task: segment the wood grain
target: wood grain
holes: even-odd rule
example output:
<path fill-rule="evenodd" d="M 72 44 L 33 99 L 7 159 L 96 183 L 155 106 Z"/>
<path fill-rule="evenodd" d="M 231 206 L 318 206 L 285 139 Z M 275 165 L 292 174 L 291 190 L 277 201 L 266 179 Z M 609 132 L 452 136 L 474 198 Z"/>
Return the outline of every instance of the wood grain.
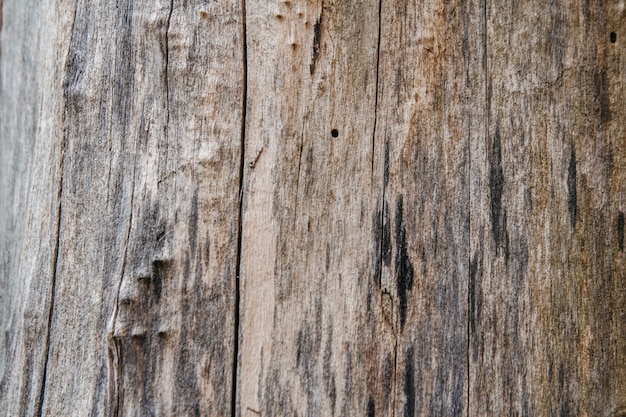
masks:
<path fill-rule="evenodd" d="M 626 265 L 624 235 L 626 204 L 626 10 L 621 0 L 580 2 L 499 1 L 296 0 L 211 2 L 202 0 L 60 1 L 0 0 L 0 416 L 303 416 L 554 416 L 626 416 Z"/>
<path fill-rule="evenodd" d="M 69 45 L 68 33 L 71 23 L 71 15 L 64 4 L 55 9 L 45 2 L 3 2 L 2 9 L 0 76 L 0 190 L 0 375 L 0 413 L 9 416 L 38 416 L 42 405 L 46 372 L 48 334 L 56 267 L 60 209 L 60 188 L 63 130 L 63 94 L 61 89 L 65 56 Z M 55 22 L 49 25 L 41 25 L 37 22 L 46 21 Z"/>
<path fill-rule="evenodd" d="M 395 361 L 395 414 L 404 416 L 467 415 L 468 389 L 468 322 L 470 163 L 470 144 L 484 140 L 484 80 L 481 64 L 483 51 L 480 29 L 480 2 L 446 1 L 407 2 L 382 1 L 380 81 L 375 146 L 377 171 L 384 190 L 380 218 L 383 234 L 381 288 L 392 297 L 394 308 L 393 322 L 396 334 Z"/>
<path fill-rule="evenodd" d="M 238 415 L 391 415 L 393 404 L 392 381 L 393 356 L 392 329 L 384 320 L 377 272 L 378 243 L 375 234 L 379 226 L 375 211 L 380 192 L 373 166 L 372 138 L 375 118 L 379 5 L 377 1 L 359 1 L 349 4 L 339 1 L 284 1 L 272 3 L 247 2 L 248 103 L 247 108 L 241 272 L 241 317 L 237 399 Z"/>
<path fill-rule="evenodd" d="M 2 70 L 16 79 L 3 81 L 25 91 L 3 90 L 3 120 L 9 119 L 21 107 L 24 120 L 43 124 L 26 131 L 19 122 L 3 122 L 4 136 L 15 141 L 2 143 L 19 170 L 32 170 L 30 185 L 21 186 L 19 173 L 3 170 L 3 190 L 17 189 L 30 203 L 17 199 L 10 208 L 17 224 L 7 246 L 23 241 L 23 257 L 35 255 L 43 259 L 17 263 L 8 252 L 4 286 L 17 304 L 3 307 L 2 326 L 13 329 L 2 363 L 16 363 L 3 372 L 3 411 L 10 415 L 228 415 L 231 409 L 236 265 L 243 100 L 243 64 L 241 43 L 242 15 L 239 3 L 208 5 L 203 2 L 137 1 L 111 8 L 108 2 L 64 2 L 61 10 L 34 7 L 30 20 L 20 16 L 29 5 L 5 4 L 12 22 L 24 20 L 25 27 L 5 28 L 3 50 L 23 60 L 11 47 L 33 19 L 50 18 L 60 33 L 41 46 L 42 52 L 26 61 L 24 72 L 49 61 L 51 66 L 25 80 L 19 79 L 21 70 Z M 42 42 L 27 36 L 23 51 L 34 53 L 31 46 Z M 22 210 L 36 210 L 20 223 L 18 215 Z M 44 93 L 25 95 L 39 83 Z M 23 100 L 6 103 L 4 96 Z M 36 139 L 32 146 L 21 139 Z M 54 69 L 53 77 L 41 75 Z"/>
<path fill-rule="evenodd" d="M 470 415 L 559 415 L 606 416 L 624 406 L 625 345 L 624 302 L 626 279 L 623 254 L 619 245 L 619 220 L 624 204 L 624 134 L 623 43 L 611 43 L 611 33 L 625 27 L 623 8 L 618 1 L 574 4 L 559 2 L 488 3 L 486 47 L 488 140 L 472 148 L 472 224 L 472 248 L 470 298 L 471 323 Z"/>

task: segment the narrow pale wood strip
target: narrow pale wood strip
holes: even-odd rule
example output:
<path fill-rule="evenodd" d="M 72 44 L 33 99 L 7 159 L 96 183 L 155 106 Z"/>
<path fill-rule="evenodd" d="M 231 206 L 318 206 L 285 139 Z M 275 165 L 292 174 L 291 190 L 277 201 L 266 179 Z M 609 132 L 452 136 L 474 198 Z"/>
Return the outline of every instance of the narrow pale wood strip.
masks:
<path fill-rule="evenodd" d="M 73 6 L 70 1 L 52 8 L 47 2 L 0 2 L 2 26 L 0 57 L 0 416 L 38 416 L 42 405 L 48 352 L 49 320 L 53 293 L 59 220 L 59 193 L 62 159 L 63 126 L 60 122 L 63 118 L 63 72 L 71 28 Z M 50 22 L 42 26 L 41 21 Z"/>
<path fill-rule="evenodd" d="M 383 321 L 382 298 L 376 273 L 378 252 L 378 218 L 376 207 L 380 194 L 379 174 L 372 171 L 372 143 L 375 107 L 379 9 L 378 1 L 283 1 L 279 2 L 247 2 L 248 92 L 243 228 L 241 278 L 241 336 L 237 404 L 241 416 L 324 415 L 391 415 L 392 409 L 391 377 L 393 344 L 390 327 Z"/>

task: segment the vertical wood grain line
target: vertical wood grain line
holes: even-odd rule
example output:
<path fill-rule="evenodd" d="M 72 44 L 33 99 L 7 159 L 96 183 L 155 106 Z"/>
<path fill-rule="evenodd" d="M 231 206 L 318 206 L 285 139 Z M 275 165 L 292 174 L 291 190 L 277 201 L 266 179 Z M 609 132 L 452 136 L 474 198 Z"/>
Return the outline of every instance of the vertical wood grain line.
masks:
<path fill-rule="evenodd" d="M 37 416 L 42 416 L 48 365 L 50 341 L 50 336 L 54 303 L 57 272 L 59 262 L 60 230 L 61 225 L 62 203 L 63 173 L 64 160 L 67 136 L 65 127 L 63 130 L 63 138 L 61 144 L 61 151 L 59 167 L 60 171 L 59 176 L 59 180 L 57 192 L 57 207 L 56 232 L 56 242 L 54 250 L 51 284 L 47 325 L 44 348 L 45 352 L 44 357 L 44 368 L 40 390 L 39 401 L 37 409 Z"/>
<path fill-rule="evenodd" d="M 373 179 L 375 155 L 376 150 L 375 145 L 377 122 L 377 115 L 379 91 L 379 77 L 380 55 L 381 36 L 382 14 L 382 0 L 379 1 L 378 32 L 377 52 L 375 96 L 374 117 L 374 121 L 372 137 L 372 177 Z M 382 295 L 382 282 L 383 254 L 384 249 L 383 240 L 383 233 L 377 238 L 382 241 L 378 242 L 377 241 L 379 253 L 375 255 L 378 257 L 378 264 L 376 270 L 377 276 L 374 278 L 377 280 L 379 289 Z M 379 221 L 379 230 L 384 231 L 385 198 L 385 191 L 386 183 L 383 171 L 383 180 L 381 196 L 381 209 Z M 385 159 L 385 163 L 383 169 L 387 169 L 387 160 Z M 385 153 L 385 158 L 387 154 Z"/>
<path fill-rule="evenodd" d="M 40 389 L 39 401 L 37 407 L 37 415 L 41 417 L 43 412 L 43 408 L 50 350 L 50 337 L 54 305 L 56 282 L 57 272 L 59 261 L 60 236 L 62 209 L 62 201 L 63 179 L 65 153 L 67 142 L 67 120 L 66 116 L 67 112 L 64 112 L 62 122 L 63 130 L 61 142 L 59 165 L 59 178 L 57 192 L 56 242 L 54 250 L 51 281 L 51 289 L 50 294 L 46 333 L 44 347 L 44 362 L 42 379 Z M 69 57 L 72 43 L 76 19 L 76 15 L 78 4 L 76 3 L 74 9 L 69 45 L 66 55 L 66 62 Z M 65 107 L 67 111 L 68 95 L 68 82 L 66 79 L 64 87 Z M 0 0 L 0 34 L 2 26 L 2 0 Z"/>
<path fill-rule="evenodd" d="M 169 79 L 169 35 L 171 19 L 173 11 L 174 5 L 174 0 L 170 0 L 170 8 L 166 23 L 165 38 L 165 83 L 166 105 L 167 112 L 166 127 L 165 134 L 166 132 L 166 142 L 169 146 L 169 133 L 170 111 L 170 102 Z"/>
<path fill-rule="evenodd" d="M 371 163 L 372 177 L 373 179 L 374 168 L 375 142 L 377 122 L 377 116 L 379 93 L 379 78 L 381 42 L 382 11 L 382 0 L 379 0 L 378 9 L 378 29 L 377 50 L 376 71 L 375 92 L 374 115 L 374 121 L 372 137 L 372 161 Z M 382 225 L 383 218 L 381 215 L 381 227 Z M 384 194 L 383 199 L 384 201 Z M 382 258 L 381 261 L 382 264 Z"/>
<path fill-rule="evenodd" d="M 107 332 L 109 385 L 108 410 L 108 414 L 112 417 L 117 417 L 123 413 L 123 395 L 122 388 L 123 384 L 122 359 L 122 346 L 119 339 L 115 334 L 116 325 L 119 309 L 119 305 L 120 293 L 125 274 L 128 255 L 128 249 L 133 223 L 133 212 L 136 182 L 138 143 L 136 141 L 134 151 L 135 159 L 133 163 L 131 191 L 129 205 L 129 216 L 125 239 L 120 271 L 115 294 L 113 313 L 109 322 L 109 328 Z M 165 66 L 164 70 L 166 95 L 166 104 L 167 116 L 165 128 L 165 137 L 169 139 L 169 86 L 168 75 L 169 51 L 168 40 L 169 26 L 173 8 L 173 0 L 170 1 L 170 10 L 166 24 L 165 39 Z"/>
<path fill-rule="evenodd" d="M 124 246 L 121 269 L 117 286 L 113 313 L 108 334 L 109 352 L 109 372 L 113 372 L 113 379 L 109 378 L 112 385 L 109 398 L 110 414 L 113 417 L 118 417 L 122 407 L 120 393 L 122 384 L 121 379 L 122 372 L 120 363 L 121 359 L 121 347 L 115 334 L 115 328 L 118 311 L 120 291 L 125 272 L 128 249 L 128 245 L 133 222 L 133 211 L 136 171 L 133 167 L 133 181 L 131 189 L 130 204 L 130 213 Z M 132 166 L 136 168 L 136 161 Z"/>
<path fill-rule="evenodd" d="M 471 188 L 473 171 L 472 164 L 471 141 L 468 145 L 468 177 L 469 183 L 468 192 L 469 196 L 468 200 L 470 209 L 468 227 L 468 236 L 470 243 L 467 262 L 469 275 L 467 283 L 468 287 L 467 298 L 467 347 L 466 351 L 467 359 L 467 402 L 466 415 L 470 417 L 471 403 L 471 343 L 472 337 L 477 337 L 471 330 L 473 291 L 479 291 L 472 283 L 472 251 L 471 247 L 472 231 L 472 199 Z M 483 54 L 482 59 L 485 85 L 484 86 L 485 101 L 484 140 L 489 141 L 491 98 L 488 65 L 488 53 L 487 0 L 482 0 L 480 3 L 481 24 L 480 25 Z"/>
<path fill-rule="evenodd" d="M 242 237 L 242 220 L 243 198 L 245 149 L 248 77 L 247 40 L 246 5 L 246 0 L 241 0 L 242 36 L 242 55 L 243 65 L 242 78 L 243 82 L 242 93 L 242 107 L 240 149 L 239 181 L 238 200 L 237 227 L 236 269 L 235 274 L 234 314 L 233 327 L 234 334 L 233 343 L 233 355 L 231 397 L 231 417 L 237 416 L 237 377 L 238 367 L 239 345 L 240 317 L 240 281 Z"/>

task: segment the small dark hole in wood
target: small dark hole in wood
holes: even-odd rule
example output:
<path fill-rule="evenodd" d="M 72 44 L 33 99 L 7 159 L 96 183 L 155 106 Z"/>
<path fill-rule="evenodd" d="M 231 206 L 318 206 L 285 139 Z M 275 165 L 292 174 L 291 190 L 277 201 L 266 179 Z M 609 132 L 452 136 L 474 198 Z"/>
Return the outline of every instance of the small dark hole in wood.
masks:
<path fill-rule="evenodd" d="M 610 39 L 611 43 L 615 43 L 617 37 L 615 32 L 611 32 L 610 35 Z"/>
<path fill-rule="evenodd" d="M 331 135 L 333 138 L 337 138 L 339 134 L 338 130 L 336 129 L 332 129 L 331 131 Z"/>

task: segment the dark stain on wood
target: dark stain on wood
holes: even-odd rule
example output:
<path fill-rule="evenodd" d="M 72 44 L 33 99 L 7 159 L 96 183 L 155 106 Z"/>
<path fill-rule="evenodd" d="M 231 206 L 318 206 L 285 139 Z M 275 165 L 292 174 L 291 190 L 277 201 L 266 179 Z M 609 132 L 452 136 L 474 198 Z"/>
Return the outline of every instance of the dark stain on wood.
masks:
<path fill-rule="evenodd" d="M 320 359 L 324 360 L 326 358 L 320 358 L 322 343 L 322 299 L 318 296 L 315 300 L 314 317 L 308 316 L 304 325 L 298 332 L 297 338 L 296 365 L 300 370 L 300 376 L 303 385 L 306 389 L 307 407 L 314 415 L 319 413 L 317 409 L 318 405 L 314 400 L 316 395 L 320 389 L 319 373 L 318 372 Z"/>
<path fill-rule="evenodd" d="M 325 271 L 328 272 L 330 267 L 330 263 L 331 253 L 330 245 L 327 241 L 326 245 L 325 262 Z"/>
<path fill-rule="evenodd" d="M 371 324 L 374 319 L 372 308 L 372 299 L 373 291 L 371 282 L 367 282 L 366 303 L 366 314 L 369 324 L 370 322 Z M 362 274 L 363 276 L 363 272 L 359 272 L 359 286 Z"/>
<path fill-rule="evenodd" d="M 511 248 L 513 255 L 511 261 L 512 274 L 516 281 L 519 291 L 521 288 L 522 282 L 526 274 L 528 268 L 529 254 L 528 243 L 526 237 L 522 235 L 518 235 L 519 231 L 518 229 L 513 236 L 511 244 Z"/>
<path fill-rule="evenodd" d="M 405 226 L 403 222 L 403 198 L 401 195 L 397 200 L 395 216 L 396 252 L 396 266 L 395 264 L 396 274 L 397 288 L 399 300 L 399 311 L 401 328 L 403 328 L 406 320 L 408 305 L 408 293 L 412 288 L 413 284 L 414 272 L 413 266 L 408 255 Z"/>
<path fill-rule="evenodd" d="M 482 304 L 482 299 L 480 291 L 480 279 L 482 272 L 482 267 L 481 262 L 478 257 L 480 255 L 482 258 L 482 254 L 475 254 L 470 261 L 469 293 L 469 320 L 470 330 L 472 334 L 476 334 L 477 324 L 480 320 L 480 316 Z M 473 337 L 474 344 L 478 345 L 478 340 Z M 477 353 L 475 349 L 475 354 Z"/>
<path fill-rule="evenodd" d="M 313 75 L 315 71 L 316 63 L 319 56 L 320 45 L 321 35 L 321 28 L 323 12 L 322 10 L 319 17 L 314 26 L 314 34 L 312 50 L 312 55 L 310 67 L 310 74 Z"/>
<path fill-rule="evenodd" d="M 384 164 L 383 186 L 383 191 L 387 187 L 389 180 L 389 175 L 390 171 L 389 165 L 390 167 L 390 148 L 389 141 L 385 142 Z"/>
<path fill-rule="evenodd" d="M 454 374 L 454 377 L 452 397 L 452 416 L 460 416 L 464 415 L 465 403 L 464 399 L 465 389 L 465 372 L 457 370 Z M 465 357 L 457 356 L 457 360 L 453 363 L 461 364 L 468 359 Z M 463 349 L 456 348 L 458 353 L 466 353 Z M 447 367 L 442 366 L 441 370 L 447 371 Z M 442 414 L 446 413 L 446 409 L 442 408 Z M 446 389 L 442 394 L 442 399 L 447 391 Z M 461 344 L 456 344 L 457 347 Z"/>
<path fill-rule="evenodd" d="M 333 326 L 331 321 L 327 327 L 327 337 L 323 355 L 322 377 L 325 385 L 326 394 L 327 394 L 331 401 L 331 406 L 334 415 L 335 409 L 336 399 L 335 376 L 333 371 L 332 373 L 332 360 L 333 352 L 332 348 L 333 334 Z"/>
<path fill-rule="evenodd" d="M 353 395 L 353 389 L 354 385 L 353 380 L 353 371 L 352 373 L 353 366 L 352 351 L 352 347 L 350 342 L 346 342 L 345 369 L 345 379 L 343 395 L 343 402 L 342 406 L 341 415 L 349 415 L 350 411 L 350 402 Z"/>
<path fill-rule="evenodd" d="M 164 222 L 160 222 L 155 228 L 155 250 L 162 250 L 164 247 L 166 240 L 166 225 Z M 158 210 L 158 206 L 159 205 L 155 204 L 156 210 Z"/>
<path fill-rule="evenodd" d="M 195 324 L 190 320 L 186 321 L 182 320 L 180 330 L 180 337 L 177 350 L 179 353 L 175 359 L 178 362 L 174 365 L 175 369 L 175 379 L 176 383 L 173 390 L 174 396 L 177 400 L 174 414 L 187 414 L 192 410 L 198 407 L 197 400 L 202 397 L 197 384 L 197 379 L 194 350 L 200 347 L 206 348 L 205 341 L 195 335 Z M 181 317 L 193 317 L 194 310 L 198 311 L 193 298 L 182 298 L 180 307 L 181 313 Z M 183 276 L 189 276 L 187 272 Z M 162 358 L 165 355 L 158 355 Z"/>
<path fill-rule="evenodd" d="M 266 379 L 265 382 L 267 389 L 264 394 L 265 395 L 264 408 L 264 415 L 270 416 L 274 416 L 274 405 L 276 402 L 276 395 L 275 391 L 280 389 L 280 385 L 277 383 L 278 379 L 278 370 L 273 369 Z"/>
<path fill-rule="evenodd" d="M 598 110 L 600 121 L 602 125 L 606 124 L 611 118 L 609 94 L 609 84 L 607 78 L 606 70 L 603 69 L 595 73 L 594 78 L 594 92 L 595 98 L 597 102 Z"/>
<path fill-rule="evenodd" d="M 372 217 L 372 234 L 374 255 L 373 276 L 375 283 L 381 288 L 382 260 L 382 231 L 383 223 L 381 210 L 378 203 Z"/>
<path fill-rule="evenodd" d="M 383 363 L 382 376 L 383 396 L 382 401 L 383 405 L 383 409 L 388 409 L 390 400 L 392 393 L 392 389 L 395 376 L 394 362 L 391 354 L 387 354 Z"/>
<path fill-rule="evenodd" d="M 330 381 L 329 390 L 329 397 L 331 401 L 331 404 L 332 414 L 335 415 L 336 403 L 337 396 L 336 389 L 336 379 L 334 375 L 333 375 Z"/>
<path fill-rule="evenodd" d="M 168 276 L 171 265 L 171 261 L 160 259 L 155 259 L 152 263 L 152 275 L 153 291 L 155 298 L 156 302 L 160 302 L 162 291 L 163 279 Z"/>
<path fill-rule="evenodd" d="M 490 177 L 489 184 L 491 203 L 491 213 L 492 233 L 497 252 L 503 251 L 506 260 L 508 260 L 508 242 L 507 219 L 506 212 L 502 206 L 502 200 L 505 180 L 502 165 L 501 138 L 500 136 L 499 127 L 497 127 L 494 135 L 491 147 Z"/>
<path fill-rule="evenodd" d="M 575 404 L 572 404 L 572 400 L 569 394 L 569 390 L 567 390 L 565 376 L 565 371 L 563 363 L 560 363 L 558 373 L 558 383 L 559 401 L 560 405 L 559 410 L 559 417 L 568 417 L 574 414 L 572 412 L 578 408 Z"/>
<path fill-rule="evenodd" d="M 376 209 L 373 216 L 372 221 L 373 243 L 375 256 L 374 257 L 374 275 L 375 281 L 380 289 L 381 285 L 382 263 L 388 267 L 391 263 L 392 252 L 391 229 L 389 211 L 387 205 L 383 204 L 382 210 L 379 208 Z"/>
<path fill-rule="evenodd" d="M 568 212 L 569 210 L 571 228 L 574 229 L 576 224 L 577 216 L 577 197 L 576 180 L 577 176 L 576 159 L 575 149 L 572 143 L 570 154 L 568 170 L 567 184 L 568 194 Z"/>
<path fill-rule="evenodd" d="M 391 234 L 391 229 L 389 211 L 387 206 L 385 204 L 383 212 L 382 236 L 382 245 L 381 249 L 382 253 L 382 260 L 387 267 L 391 264 L 392 249 Z"/>
<path fill-rule="evenodd" d="M 624 217 L 624 213 L 620 211 L 618 214 L 617 221 L 617 241 L 620 252 L 624 252 L 624 222 L 625 224 Z"/>
<path fill-rule="evenodd" d="M 551 22 L 548 40 L 549 56 L 553 63 L 553 67 L 558 74 L 562 71 L 565 52 L 566 39 L 565 24 L 561 10 L 558 4 L 549 1 L 549 11 L 551 18 Z"/>
<path fill-rule="evenodd" d="M 415 399 L 416 395 L 415 390 L 415 381 L 413 359 L 413 350 L 412 346 L 409 346 L 406 353 L 405 360 L 405 369 L 403 381 L 403 389 L 405 398 L 404 411 L 404 417 L 411 417 L 415 415 Z"/>
<path fill-rule="evenodd" d="M 367 409 L 367 417 L 375 417 L 375 405 L 373 397 L 370 395 L 368 400 Z"/>
<path fill-rule="evenodd" d="M 314 358 L 316 358 L 320 346 L 316 342 L 316 341 L 311 334 L 310 330 L 308 326 L 299 330 L 297 338 L 296 366 L 303 368 L 305 376 L 313 373 L 314 369 Z"/>

